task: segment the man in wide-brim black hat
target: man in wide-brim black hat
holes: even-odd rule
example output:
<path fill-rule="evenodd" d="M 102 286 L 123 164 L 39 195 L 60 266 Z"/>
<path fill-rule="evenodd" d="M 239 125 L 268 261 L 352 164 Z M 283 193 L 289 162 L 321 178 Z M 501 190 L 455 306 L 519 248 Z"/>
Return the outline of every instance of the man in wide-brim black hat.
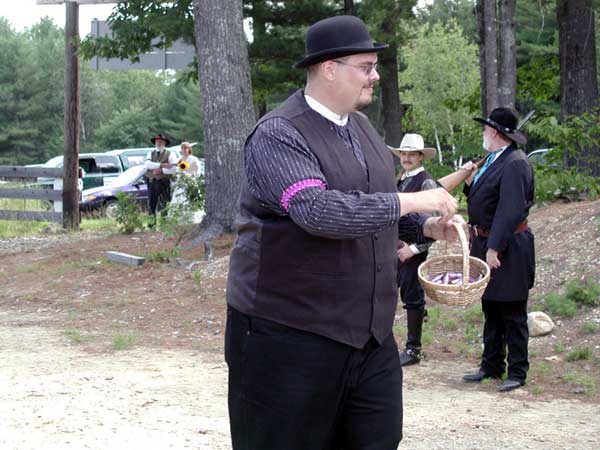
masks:
<path fill-rule="evenodd" d="M 402 371 L 392 329 L 397 304 L 396 249 L 397 236 L 411 242 L 423 242 L 423 233 L 444 237 L 457 202 L 442 189 L 406 194 L 396 193 L 393 156 L 366 117 L 356 111 L 372 102 L 374 84 L 378 81 L 377 54 L 388 46 L 373 42 L 365 24 L 355 16 L 337 16 L 315 23 L 306 32 L 306 54 L 294 65 L 307 70 L 307 83 L 279 107 L 260 119 L 245 143 L 245 170 L 237 224 L 238 238 L 231 252 L 227 291 L 226 360 L 229 366 L 229 408 L 233 449 L 290 450 L 344 448 L 396 450 L 402 434 Z M 442 221 L 425 216 L 409 219 L 401 217 L 411 212 L 426 213 L 438 210 L 447 217 Z"/>
<path fill-rule="evenodd" d="M 526 136 L 517 129 L 518 120 L 513 111 L 507 108 L 495 108 L 487 118 L 474 118 L 483 125 L 483 147 L 488 153 L 485 163 L 473 178 L 466 181 L 464 192 L 467 196 L 469 221 L 473 232 L 471 255 L 487 262 L 491 269 L 491 279 L 482 297 L 482 307 L 485 319 L 483 334 L 484 348 L 480 366 L 477 372 L 465 375 L 463 379 L 467 382 L 480 382 L 487 378 L 499 378 L 507 371 L 507 378 L 498 387 L 499 391 L 506 392 L 520 387 L 525 384 L 528 368 L 528 343 L 527 304 L 529 291 L 533 286 L 535 270 L 534 236 L 527 222 L 528 213 L 534 201 L 534 174 L 529 159 L 516 145 L 526 143 Z"/>
<path fill-rule="evenodd" d="M 171 199 L 171 182 L 176 169 L 177 159 L 176 155 L 166 148 L 171 142 L 164 134 L 157 134 L 150 139 L 155 146 L 154 150 L 148 152 L 145 163 L 146 169 L 146 176 L 148 184 L 148 207 L 150 215 L 155 218 L 156 213 L 166 208 Z"/>

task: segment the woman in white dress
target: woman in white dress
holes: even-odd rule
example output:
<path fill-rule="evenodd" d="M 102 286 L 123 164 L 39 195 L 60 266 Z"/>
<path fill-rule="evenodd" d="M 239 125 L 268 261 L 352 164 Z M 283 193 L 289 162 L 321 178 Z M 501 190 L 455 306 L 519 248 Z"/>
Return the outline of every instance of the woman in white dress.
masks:
<path fill-rule="evenodd" d="M 188 142 L 182 142 L 180 147 L 181 149 L 181 157 L 177 164 L 177 174 L 175 184 L 175 188 L 171 203 L 174 204 L 182 204 L 186 203 L 185 191 L 181 185 L 178 186 L 180 180 L 184 177 L 198 177 L 200 174 L 200 161 L 192 153 L 192 145 Z M 203 217 L 203 212 L 194 212 L 194 222 L 198 221 Z"/>

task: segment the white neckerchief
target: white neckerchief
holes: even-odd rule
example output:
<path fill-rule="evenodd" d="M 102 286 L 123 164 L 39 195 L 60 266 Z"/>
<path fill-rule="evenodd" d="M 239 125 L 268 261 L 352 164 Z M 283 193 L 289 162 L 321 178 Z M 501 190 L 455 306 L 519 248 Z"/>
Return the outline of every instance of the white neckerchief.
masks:
<path fill-rule="evenodd" d="M 327 119 L 340 126 L 346 126 L 348 119 L 348 113 L 342 116 L 332 111 L 322 104 L 313 98 L 308 95 L 304 94 L 305 99 L 308 105 L 315 111 Z"/>
<path fill-rule="evenodd" d="M 411 171 L 402 173 L 401 180 L 403 180 L 407 178 L 412 177 L 416 175 L 425 170 L 423 166 L 421 166 Z"/>

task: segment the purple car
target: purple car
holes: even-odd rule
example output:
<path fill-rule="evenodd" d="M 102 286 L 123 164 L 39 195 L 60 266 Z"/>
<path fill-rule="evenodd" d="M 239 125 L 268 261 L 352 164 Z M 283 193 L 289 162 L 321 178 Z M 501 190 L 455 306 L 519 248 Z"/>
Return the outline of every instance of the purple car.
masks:
<path fill-rule="evenodd" d="M 144 165 L 138 165 L 128 169 L 113 180 L 110 185 L 87 189 L 82 191 L 82 199 L 79 205 L 80 211 L 85 212 L 99 212 L 111 218 L 115 218 L 117 201 L 116 194 L 121 191 L 128 194 L 143 208 L 147 208 L 148 192 L 144 176 L 145 170 Z"/>

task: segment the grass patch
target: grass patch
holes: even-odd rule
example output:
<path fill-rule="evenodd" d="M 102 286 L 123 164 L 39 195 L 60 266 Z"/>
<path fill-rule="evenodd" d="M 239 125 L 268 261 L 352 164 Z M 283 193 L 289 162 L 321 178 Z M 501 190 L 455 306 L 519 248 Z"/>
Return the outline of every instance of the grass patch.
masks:
<path fill-rule="evenodd" d="M 600 329 L 600 326 L 593 322 L 587 322 L 583 324 L 581 328 L 581 332 L 585 334 L 593 334 L 597 333 Z"/>
<path fill-rule="evenodd" d="M 530 372 L 533 372 L 529 375 L 534 376 L 547 376 L 551 374 L 552 372 L 552 366 L 546 362 L 545 361 L 541 361 L 541 362 L 535 365 L 531 368 Z"/>
<path fill-rule="evenodd" d="M 566 349 L 565 345 L 561 343 L 556 343 L 554 347 L 554 351 L 558 353 L 563 353 Z"/>
<path fill-rule="evenodd" d="M 115 334 L 112 339 L 112 345 L 114 350 L 125 350 L 131 348 L 134 344 L 136 339 L 134 333 L 129 333 L 125 334 Z"/>
<path fill-rule="evenodd" d="M 535 385 L 531 387 L 531 393 L 535 396 L 539 396 L 543 394 L 544 392 L 543 388 L 541 386 Z"/>
<path fill-rule="evenodd" d="M 464 311 L 461 316 L 466 325 L 478 325 L 483 324 L 483 315 L 481 303 L 477 303 Z"/>
<path fill-rule="evenodd" d="M 595 306 L 600 304 L 600 284 L 594 280 L 588 279 L 584 281 L 576 280 L 568 281 L 565 285 L 565 294 L 567 298 L 578 304 L 589 306 Z"/>
<path fill-rule="evenodd" d="M 65 336 L 72 342 L 76 344 L 80 344 L 90 339 L 89 338 L 83 334 L 80 330 L 72 329 L 68 329 L 64 331 Z"/>
<path fill-rule="evenodd" d="M 427 322 L 426 322 L 428 327 L 434 328 L 438 327 L 440 321 L 441 311 L 439 306 L 433 306 L 435 307 L 428 308 L 427 311 Z"/>
<path fill-rule="evenodd" d="M 447 317 L 442 320 L 442 327 L 446 330 L 450 331 L 454 331 L 458 329 L 458 323 L 455 319 L 448 317 Z"/>
<path fill-rule="evenodd" d="M 428 346 L 432 344 L 433 342 L 433 335 L 431 330 L 429 329 L 423 329 L 422 332 L 421 340 L 423 346 Z"/>
<path fill-rule="evenodd" d="M 580 348 L 576 348 L 570 351 L 566 356 L 566 360 L 571 362 L 583 360 L 587 360 L 591 359 L 592 355 L 592 350 L 588 347 L 584 347 Z"/>
<path fill-rule="evenodd" d="M 103 217 L 104 218 L 83 218 L 80 224 L 81 231 L 96 232 L 101 231 L 114 232 L 116 225 L 116 221 L 112 219 Z"/>
<path fill-rule="evenodd" d="M 576 314 L 577 310 L 577 305 L 574 301 L 567 297 L 556 292 L 552 292 L 547 295 L 545 299 L 545 303 L 547 311 L 553 315 L 565 317 L 572 317 Z"/>
<path fill-rule="evenodd" d="M 596 393 L 597 389 L 597 385 L 596 381 L 592 376 L 586 375 L 581 374 L 577 372 L 570 372 L 563 376 L 563 379 L 575 387 L 582 389 L 584 394 L 591 397 Z"/>

